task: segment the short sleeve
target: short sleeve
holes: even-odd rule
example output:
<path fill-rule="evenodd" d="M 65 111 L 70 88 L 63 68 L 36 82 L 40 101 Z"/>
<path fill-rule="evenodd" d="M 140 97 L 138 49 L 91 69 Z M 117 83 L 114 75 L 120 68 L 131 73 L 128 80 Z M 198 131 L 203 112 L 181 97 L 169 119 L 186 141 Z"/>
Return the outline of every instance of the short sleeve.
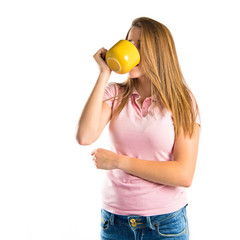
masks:
<path fill-rule="evenodd" d="M 112 108 L 114 102 L 114 98 L 116 95 L 116 83 L 108 83 L 105 88 L 104 92 L 103 101 L 105 102 Z"/>

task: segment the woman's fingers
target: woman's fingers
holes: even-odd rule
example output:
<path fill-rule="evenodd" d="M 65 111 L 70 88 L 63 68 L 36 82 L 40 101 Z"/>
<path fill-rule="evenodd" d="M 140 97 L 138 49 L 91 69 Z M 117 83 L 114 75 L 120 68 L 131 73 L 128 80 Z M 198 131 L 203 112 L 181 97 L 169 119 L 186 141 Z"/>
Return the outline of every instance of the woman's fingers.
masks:
<path fill-rule="evenodd" d="M 111 71 L 107 64 L 105 60 L 105 57 L 107 50 L 108 49 L 102 48 L 98 50 L 93 57 L 94 57 L 95 60 L 99 67 L 101 73 L 102 72 L 106 72 L 111 73 Z"/>
<path fill-rule="evenodd" d="M 91 155 L 94 155 L 96 153 L 96 149 L 94 149 L 91 153 Z"/>

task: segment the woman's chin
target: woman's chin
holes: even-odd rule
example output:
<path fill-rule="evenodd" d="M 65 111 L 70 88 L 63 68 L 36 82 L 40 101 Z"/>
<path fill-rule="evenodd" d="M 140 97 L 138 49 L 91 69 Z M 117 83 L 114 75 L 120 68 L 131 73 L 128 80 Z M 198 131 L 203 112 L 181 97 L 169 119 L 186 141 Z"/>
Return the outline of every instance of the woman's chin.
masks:
<path fill-rule="evenodd" d="M 128 77 L 131 78 L 138 78 L 142 75 L 140 71 L 139 72 L 138 64 L 137 66 L 130 70 L 128 74 Z"/>

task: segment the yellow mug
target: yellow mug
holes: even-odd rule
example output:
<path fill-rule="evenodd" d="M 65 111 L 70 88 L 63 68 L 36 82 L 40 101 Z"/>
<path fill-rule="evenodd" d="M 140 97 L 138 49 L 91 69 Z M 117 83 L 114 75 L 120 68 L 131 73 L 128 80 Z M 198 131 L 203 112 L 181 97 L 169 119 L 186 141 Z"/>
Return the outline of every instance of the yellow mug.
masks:
<path fill-rule="evenodd" d="M 127 40 L 121 40 L 115 44 L 112 48 L 108 50 L 106 54 L 105 59 L 110 69 L 117 73 L 122 74 L 129 72 L 132 68 L 139 64 L 140 60 L 140 55 L 138 49 L 135 47 L 136 46 Z"/>

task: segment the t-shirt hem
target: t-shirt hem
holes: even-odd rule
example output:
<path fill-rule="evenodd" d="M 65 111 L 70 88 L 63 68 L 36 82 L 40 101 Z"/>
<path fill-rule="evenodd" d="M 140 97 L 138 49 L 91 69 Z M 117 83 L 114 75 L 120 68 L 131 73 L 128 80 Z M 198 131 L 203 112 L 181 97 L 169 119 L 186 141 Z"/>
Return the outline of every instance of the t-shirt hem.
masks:
<path fill-rule="evenodd" d="M 188 204 L 187 200 L 186 202 L 181 202 L 181 204 L 178 204 L 170 207 L 157 209 L 151 210 L 122 210 L 114 208 L 105 204 L 102 204 L 102 208 L 111 213 L 118 215 L 128 216 L 130 215 L 147 216 L 152 216 L 166 214 L 172 213 L 179 210 Z"/>

